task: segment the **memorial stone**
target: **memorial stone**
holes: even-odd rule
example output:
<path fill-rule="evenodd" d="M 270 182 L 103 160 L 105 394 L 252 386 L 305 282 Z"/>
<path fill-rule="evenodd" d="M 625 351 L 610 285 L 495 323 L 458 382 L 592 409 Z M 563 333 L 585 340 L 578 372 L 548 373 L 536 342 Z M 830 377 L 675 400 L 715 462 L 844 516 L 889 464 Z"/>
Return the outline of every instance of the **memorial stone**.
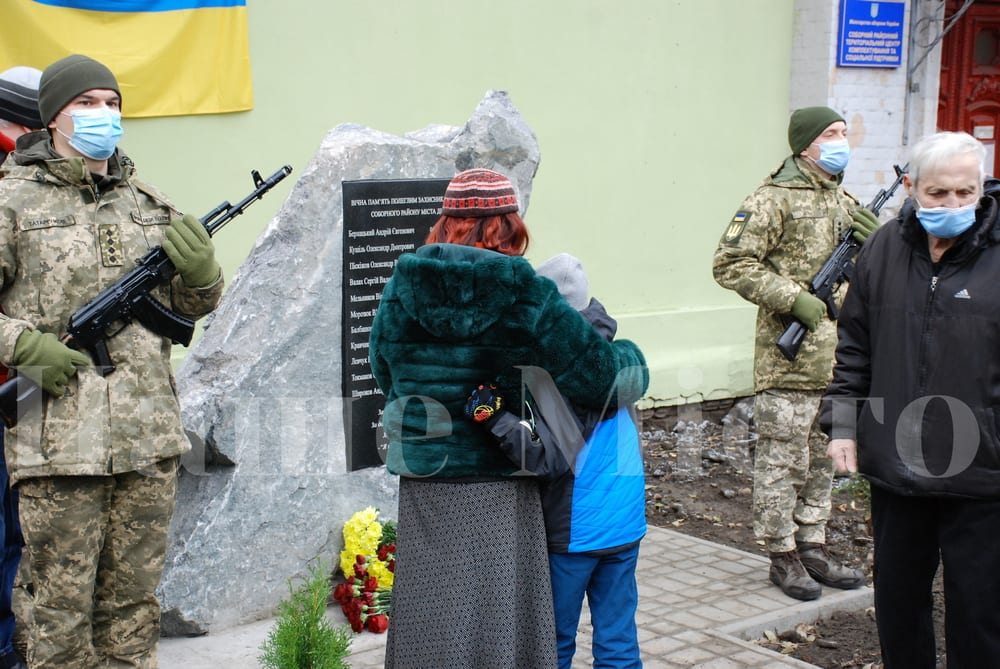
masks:
<path fill-rule="evenodd" d="M 398 179 L 446 179 L 472 166 L 490 168 L 508 175 L 518 189 L 524 214 L 541 154 L 535 137 L 505 92 L 489 90 L 463 128 L 435 125 L 398 137 L 354 123 L 332 128 L 307 166 L 301 170 L 289 196 L 233 278 L 218 309 L 206 320 L 204 332 L 177 373 L 184 425 L 195 448 L 182 461 L 177 507 L 170 533 L 166 567 L 159 591 L 164 636 L 202 634 L 271 616 L 289 592 L 289 580 L 306 575 L 310 565 L 322 562 L 335 566 L 342 545 L 342 524 L 357 510 L 374 505 L 385 518 L 395 518 L 399 482 L 380 465 L 351 470 L 344 421 L 345 404 L 342 391 L 343 182 Z"/>

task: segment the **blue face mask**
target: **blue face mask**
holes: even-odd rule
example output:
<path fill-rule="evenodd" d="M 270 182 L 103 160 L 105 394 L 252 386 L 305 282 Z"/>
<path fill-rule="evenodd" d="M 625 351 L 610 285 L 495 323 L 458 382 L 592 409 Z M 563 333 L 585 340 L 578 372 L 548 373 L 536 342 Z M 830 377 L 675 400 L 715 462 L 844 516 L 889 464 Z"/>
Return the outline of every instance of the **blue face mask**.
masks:
<path fill-rule="evenodd" d="M 978 202 L 956 208 L 938 207 L 926 209 L 914 198 L 918 205 L 916 216 L 927 233 L 937 238 L 948 239 L 956 237 L 970 228 L 975 221 L 975 214 Z"/>
<path fill-rule="evenodd" d="M 99 109 L 89 110 L 75 110 L 67 114 L 73 119 L 74 129 L 72 137 L 68 137 L 68 144 L 86 157 L 96 160 L 107 160 L 114 152 L 117 144 L 123 133 L 120 112 L 104 107 Z"/>
<path fill-rule="evenodd" d="M 850 155 L 850 146 L 846 139 L 818 144 L 820 151 L 820 158 L 815 161 L 819 167 L 831 175 L 837 175 L 844 171 L 849 161 Z"/>

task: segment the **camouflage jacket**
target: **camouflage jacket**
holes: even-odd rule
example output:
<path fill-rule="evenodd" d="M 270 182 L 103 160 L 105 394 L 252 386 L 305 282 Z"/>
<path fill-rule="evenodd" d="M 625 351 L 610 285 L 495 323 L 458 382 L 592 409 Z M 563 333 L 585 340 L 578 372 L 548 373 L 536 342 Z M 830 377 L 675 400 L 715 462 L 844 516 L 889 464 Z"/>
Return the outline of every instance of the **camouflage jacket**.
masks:
<path fill-rule="evenodd" d="M 40 132 L 20 143 L 0 173 L 0 301 L 0 362 L 10 365 L 18 336 L 28 327 L 62 336 L 71 314 L 134 267 L 134 261 L 160 243 L 169 221 L 180 213 L 156 190 L 135 178 L 133 164 L 119 149 L 109 161 L 109 177 L 92 176 L 81 158 L 62 158 L 53 153 L 46 133 Z M 133 321 L 108 340 L 108 350 L 116 370 L 104 378 L 92 368 L 83 369 L 71 379 L 63 398 L 44 397 L 42 409 L 21 417 L 18 426 L 6 434 L 7 463 L 13 483 L 30 477 L 61 475 L 101 475 L 139 470 L 159 460 L 181 454 L 191 447 L 181 426 L 175 383 L 170 364 L 171 342 Z M 154 297 L 177 312 L 194 319 L 215 308 L 223 291 L 223 279 L 203 288 L 188 288 L 178 275 L 154 292 Z"/>
<path fill-rule="evenodd" d="M 772 388 L 807 390 L 824 390 L 831 379 L 837 329 L 833 321 L 824 318 L 815 331 L 807 333 L 795 362 L 787 361 L 774 344 L 787 325 L 792 305 L 799 291 L 808 289 L 809 283 L 836 247 L 842 234 L 850 226 L 851 213 L 861 205 L 835 181 L 825 180 L 803 160 L 789 156 L 741 205 L 724 232 L 713 258 L 713 273 L 717 282 L 758 306 L 754 363 L 754 384 L 757 391 Z M 846 287 L 841 285 L 837 300 L 841 301 Z"/>

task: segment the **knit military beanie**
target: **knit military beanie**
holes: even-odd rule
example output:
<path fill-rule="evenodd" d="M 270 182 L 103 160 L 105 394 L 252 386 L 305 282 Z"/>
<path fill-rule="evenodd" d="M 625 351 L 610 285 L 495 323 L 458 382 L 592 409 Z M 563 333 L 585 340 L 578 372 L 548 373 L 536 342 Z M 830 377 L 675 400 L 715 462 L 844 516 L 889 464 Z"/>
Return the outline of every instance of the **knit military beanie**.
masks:
<path fill-rule="evenodd" d="M 38 90 L 41 71 L 31 67 L 19 66 L 0 73 L 0 119 L 8 121 L 35 130 L 43 127 L 38 110 Z"/>
<path fill-rule="evenodd" d="M 39 99 L 38 103 L 41 119 L 45 128 L 62 109 L 81 93 L 94 89 L 106 89 L 113 90 L 121 97 L 119 85 L 115 77 L 109 68 L 97 61 L 84 55 L 75 54 L 66 57 L 49 65 L 42 73 L 39 89 Z"/>
<path fill-rule="evenodd" d="M 517 194 L 510 180 L 503 175 L 488 169 L 477 168 L 464 171 L 454 176 L 447 188 L 443 202 L 442 215 L 467 218 L 494 216 L 518 210 Z"/>
<path fill-rule="evenodd" d="M 788 139 L 792 154 L 797 156 L 804 150 L 831 124 L 837 121 L 846 121 L 843 117 L 835 111 L 827 107 L 820 106 L 797 109 L 792 113 L 788 128 Z"/>
<path fill-rule="evenodd" d="M 590 302 L 588 297 L 589 283 L 579 258 L 567 253 L 560 253 L 536 267 L 536 274 L 549 278 L 555 283 L 560 293 L 572 307 L 578 311 L 585 309 Z"/>

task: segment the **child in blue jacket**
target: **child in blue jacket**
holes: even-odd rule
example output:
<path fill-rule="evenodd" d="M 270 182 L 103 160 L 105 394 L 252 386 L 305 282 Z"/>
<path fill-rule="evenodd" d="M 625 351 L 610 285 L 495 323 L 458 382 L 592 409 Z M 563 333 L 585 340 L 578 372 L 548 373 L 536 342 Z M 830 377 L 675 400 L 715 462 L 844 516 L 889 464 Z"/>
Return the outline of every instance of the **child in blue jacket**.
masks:
<path fill-rule="evenodd" d="M 522 382 L 531 394 L 508 409 L 496 384 L 484 384 L 473 390 L 467 404 L 466 415 L 488 428 L 502 451 L 521 468 L 520 474 L 540 476 L 554 604 L 560 669 L 570 669 L 584 594 L 588 601 L 593 629 L 594 667 L 641 668 L 635 620 L 638 597 L 635 573 L 640 542 L 646 531 L 644 473 L 637 425 L 633 406 L 617 406 L 613 396 L 604 412 L 581 409 L 565 400 L 543 369 L 521 368 Z M 610 342 L 618 326 L 597 299 L 587 299 L 588 283 L 580 261 L 569 254 L 559 254 L 536 269 L 537 274 L 552 279 L 568 302 Z"/>

